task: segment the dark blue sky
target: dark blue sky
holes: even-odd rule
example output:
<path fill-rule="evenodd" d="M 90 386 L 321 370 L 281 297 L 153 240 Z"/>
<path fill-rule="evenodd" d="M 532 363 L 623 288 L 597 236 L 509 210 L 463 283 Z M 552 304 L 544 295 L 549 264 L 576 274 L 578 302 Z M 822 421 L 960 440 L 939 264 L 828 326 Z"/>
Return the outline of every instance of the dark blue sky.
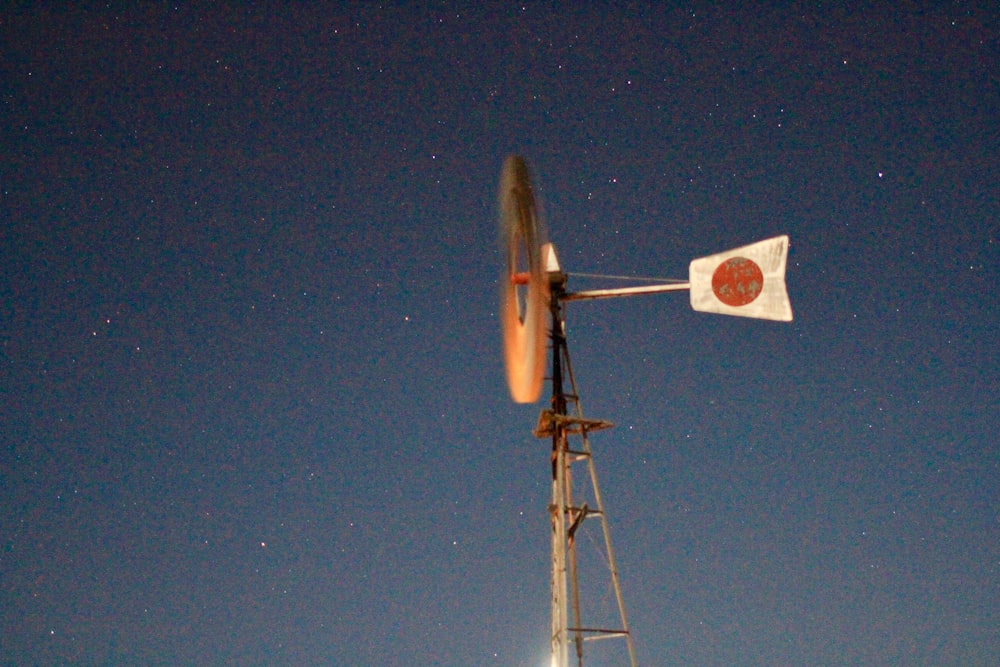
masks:
<path fill-rule="evenodd" d="M 787 280 L 796 320 L 785 324 L 692 313 L 684 295 L 569 304 L 569 344 L 586 414 L 618 425 L 592 438 L 641 665 L 994 665 L 1000 662 L 1000 352 L 998 14 L 988 3 L 842 9 L 797 2 L 747 10 L 696 5 L 617 5 L 591 9 L 511 4 L 380 7 L 367 3 L 344 7 L 7 9 L 0 18 L 4 160 L 0 164 L 0 415 L 2 502 L 0 661 L 11 664 L 544 665 L 548 651 L 549 446 L 530 435 L 540 407 L 512 404 L 503 380 L 498 317 L 497 185 L 504 156 L 522 152 L 532 164 L 551 237 L 567 271 L 685 278 L 690 259 L 778 234 L 792 236 Z"/>

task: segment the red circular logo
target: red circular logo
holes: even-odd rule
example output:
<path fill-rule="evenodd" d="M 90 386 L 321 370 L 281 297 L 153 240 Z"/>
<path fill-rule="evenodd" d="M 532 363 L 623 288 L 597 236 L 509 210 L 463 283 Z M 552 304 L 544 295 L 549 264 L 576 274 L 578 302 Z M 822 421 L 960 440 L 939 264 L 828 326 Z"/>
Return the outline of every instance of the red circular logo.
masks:
<path fill-rule="evenodd" d="M 717 298 L 724 304 L 735 307 L 746 305 L 754 301 L 762 291 L 763 285 L 763 273 L 757 264 L 749 259 L 741 257 L 732 257 L 717 267 L 712 276 L 712 289 Z"/>

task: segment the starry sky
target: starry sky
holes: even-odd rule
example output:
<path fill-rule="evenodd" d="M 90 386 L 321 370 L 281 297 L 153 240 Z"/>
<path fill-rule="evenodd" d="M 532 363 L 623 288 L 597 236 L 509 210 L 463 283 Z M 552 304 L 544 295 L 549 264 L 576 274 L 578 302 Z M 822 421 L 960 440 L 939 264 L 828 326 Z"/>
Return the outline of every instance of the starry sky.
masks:
<path fill-rule="evenodd" d="M 999 20 L 989 2 L 866 4 L 855 11 L 803 2 L 754 4 L 752 9 L 697 3 L 502 3 L 132 4 L 72 9 L 14 5 L 0 13 L 4 160 L 0 161 L 0 508 L 0 662 L 7 664 L 543 666 L 549 651 L 549 444 L 530 433 L 543 406 L 511 403 L 503 377 L 498 312 L 497 186 L 504 157 L 520 152 L 532 166 L 549 234 L 568 272 L 685 278 L 689 260 L 786 232 L 791 237 L 787 281 L 796 319 L 778 323 L 691 312 L 685 293 L 567 305 L 569 347 L 585 414 L 617 425 L 591 438 L 641 665 L 995 665 L 1000 663 L 1000 301 Z M 571 275 L 570 288 L 617 286 Z"/>

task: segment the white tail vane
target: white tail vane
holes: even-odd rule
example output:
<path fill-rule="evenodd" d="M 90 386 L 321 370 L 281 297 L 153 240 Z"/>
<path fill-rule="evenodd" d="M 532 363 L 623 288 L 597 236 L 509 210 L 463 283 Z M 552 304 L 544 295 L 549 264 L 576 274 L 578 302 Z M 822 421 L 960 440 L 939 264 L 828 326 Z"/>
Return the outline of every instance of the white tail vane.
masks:
<path fill-rule="evenodd" d="M 790 322 L 793 317 L 785 283 L 785 273 L 789 240 L 786 234 L 739 248 L 694 260 L 690 263 L 689 272 L 691 306 L 695 311 L 710 312 L 737 316 Z"/>

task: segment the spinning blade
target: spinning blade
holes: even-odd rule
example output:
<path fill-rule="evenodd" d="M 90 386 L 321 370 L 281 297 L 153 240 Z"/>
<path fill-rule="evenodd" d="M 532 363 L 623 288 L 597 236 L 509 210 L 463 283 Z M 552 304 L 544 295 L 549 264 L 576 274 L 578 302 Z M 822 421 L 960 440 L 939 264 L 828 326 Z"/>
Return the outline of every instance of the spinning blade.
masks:
<path fill-rule="evenodd" d="M 506 267 L 501 277 L 500 317 L 503 332 L 506 373 L 510 392 L 514 402 L 531 404 L 539 399 L 542 389 L 546 356 L 546 333 L 545 315 L 549 299 L 549 289 L 542 250 L 545 241 L 543 228 L 538 219 L 529 170 L 523 158 L 511 155 L 505 162 L 502 173 L 499 199 L 500 209 L 501 241 L 506 257 Z"/>

